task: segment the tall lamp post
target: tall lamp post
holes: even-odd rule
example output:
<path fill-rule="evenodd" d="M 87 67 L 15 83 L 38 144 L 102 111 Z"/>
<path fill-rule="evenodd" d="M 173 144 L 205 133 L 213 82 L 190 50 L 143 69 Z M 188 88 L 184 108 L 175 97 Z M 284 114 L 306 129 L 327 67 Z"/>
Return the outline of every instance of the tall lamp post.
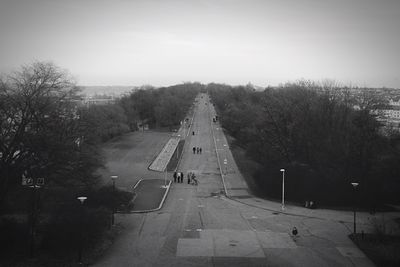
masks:
<path fill-rule="evenodd" d="M 113 226 L 115 225 L 115 221 L 114 217 L 115 209 L 115 181 L 118 177 L 117 175 L 112 175 L 111 178 L 113 182 L 113 201 L 112 205 L 113 205 L 112 209 L 112 213 L 111 224 Z"/>
<path fill-rule="evenodd" d="M 354 201 L 353 214 L 354 218 L 353 222 L 354 222 L 353 228 L 354 236 L 355 238 L 356 232 L 356 188 L 358 187 L 359 183 L 357 182 L 352 182 L 351 185 L 353 186 L 354 192 Z"/>
<path fill-rule="evenodd" d="M 31 178 L 27 177 L 29 176 L 27 171 L 25 171 L 22 175 L 22 185 L 31 188 L 32 190 L 31 204 L 29 233 L 30 237 L 30 243 L 29 247 L 30 253 L 29 252 L 30 258 L 34 258 L 35 254 L 35 243 L 36 227 L 36 223 L 38 214 L 37 207 L 38 203 L 38 198 L 37 194 L 39 194 L 39 190 L 43 185 L 44 187 L 44 178 Z"/>
<path fill-rule="evenodd" d="M 82 263 L 82 259 L 83 241 L 83 207 L 84 201 L 88 198 L 84 196 L 81 196 L 76 198 L 81 202 L 82 213 L 81 215 L 80 232 L 80 242 L 79 246 L 78 261 L 81 265 Z"/>
<path fill-rule="evenodd" d="M 228 163 L 226 157 L 223 162 L 223 163 L 225 167 L 225 173 L 223 174 L 227 175 L 227 165 Z"/>
<path fill-rule="evenodd" d="M 167 166 L 165 166 L 164 173 L 164 184 L 163 188 L 167 188 L 167 181 L 166 183 L 167 179 Z"/>
<path fill-rule="evenodd" d="M 282 172 L 282 210 L 286 209 L 285 208 L 285 204 L 284 200 L 285 194 L 285 182 L 284 184 L 285 178 L 285 169 L 284 170 L 283 168 L 279 170 Z"/>
<path fill-rule="evenodd" d="M 36 233 L 35 228 L 36 228 L 37 212 L 37 195 L 36 191 L 41 187 L 36 184 L 33 184 L 33 185 L 29 187 L 32 188 L 32 203 L 31 210 L 30 229 L 30 257 L 33 258 L 35 253 L 34 254 L 35 248 L 35 237 Z"/>
<path fill-rule="evenodd" d="M 225 159 L 227 159 L 227 153 L 228 145 L 227 144 L 223 144 L 225 153 Z"/>
<path fill-rule="evenodd" d="M 176 158 L 179 159 L 179 142 L 181 138 L 181 135 L 179 134 L 177 135 L 179 139 L 178 143 L 177 148 Z"/>

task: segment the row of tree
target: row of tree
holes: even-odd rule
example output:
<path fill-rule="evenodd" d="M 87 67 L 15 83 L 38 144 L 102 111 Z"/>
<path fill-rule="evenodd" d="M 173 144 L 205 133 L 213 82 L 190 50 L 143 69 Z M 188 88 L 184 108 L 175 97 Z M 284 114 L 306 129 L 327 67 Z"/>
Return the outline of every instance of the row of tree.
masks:
<path fill-rule="evenodd" d="M 318 84 L 307 80 L 283 85 L 277 88 L 268 88 L 262 91 L 256 91 L 251 87 L 233 87 L 210 83 L 207 88 L 220 115 L 222 124 L 229 134 L 236 138 L 238 144 L 246 149 L 247 154 L 263 166 L 255 175 L 256 182 L 268 196 L 279 198 L 281 193 L 281 177 L 280 168 L 286 168 L 287 179 L 286 188 L 288 198 L 295 201 L 313 200 L 328 204 L 349 204 L 353 196 L 351 182 L 359 182 L 359 198 L 373 207 L 379 201 L 396 200 L 400 187 L 400 158 L 399 135 L 394 134 L 387 136 L 381 134 L 381 125 L 371 113 L 371 110 L 385 104 L 368 89 L 355 96 L 350 88 L 337 87 L 334 83 Z"/>
<path fill-rule="evenodd" d="M 23 243 L 27 240 L 28 227 L 22 235 L 17 222 L 10 219 L 16 212 L 28 214 L 29 220 L 24 221 L 22 225 L 38 223 L 37 234 L 42 237 L 42 246 L 51 249 L 60 248 L 73 249 L 80 237 L 78 229 L 82 219 L 79 209 L 79 201 L 75 198 L 82 194 L 88 196 L 87 211 L 91 216 L 85 216 L 86 224 L 92 226 L 86 230 L 91 240 L 85 244 L 92 244 L 108 229 L 113 202 L 128 205 L 132 195 L 128 192 L 117 192 L 115 197 L 110 186 L 102 187 L 99 178 L 95 173 L 97 169 L 103 167 L 101 151 L 102 143 L 112 138 L 137 129 L 139 125 L 146 123 L 151 127 L 172 127 L 178 124 L 186 113 L 200 88 L 200 84 L 185 84 L 158 89 L 145 87 L 124 96 L 114 104 L 85 106 L 80 90 L 68 72 L 48 62 L 36 62 L 8 75 L 2 76 L 0 80 L 0 216 L 0 236 L 6 239 L 7 249 L 12 251 L 14 242 L 16 247 L 21 247 L 16 238 L 19 234 Z M 34 184 L 40 184 L 39 194 L 30 195 Z M 44 187 L 42 183 L 40 178 L 44 178 Z"/>
<path fill-rule="evenodd" d="M 132 92 L 131 94 L 125 96 L 120 100 L 120 104 L 123 108 L 128 118 L 128 123 L 131 129 L 134 130 L 146 124 L 152 127 L 172 127 L 178 125 L 183 119 L 189 108 L 193 103 L 195 97 L 204 86 L 199 83 L 185 83 L 168 87 L 156 88 L 148 86 Z"/>

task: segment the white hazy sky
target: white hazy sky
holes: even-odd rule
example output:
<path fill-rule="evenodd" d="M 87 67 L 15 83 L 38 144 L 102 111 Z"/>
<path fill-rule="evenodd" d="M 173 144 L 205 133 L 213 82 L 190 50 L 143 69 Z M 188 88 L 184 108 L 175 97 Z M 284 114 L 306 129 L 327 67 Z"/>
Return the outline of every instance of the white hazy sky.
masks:
<path fill-rule="evenodd" d="M 34 60 L 49 60 L 70 71 L 81 85 L 132 85 L 151 84 L 156 86 L 169 85 L 184 81 L 221 82 L 232 84 L 245 84 L 249 82 L 262 86 L 273 85 L 302 78 L 315 80 L 332 79 L 348 84 L 378 87 L 400 87 L 400 0 L 108 0 L 0 0 L 0 73 L 6 73 Z"/>

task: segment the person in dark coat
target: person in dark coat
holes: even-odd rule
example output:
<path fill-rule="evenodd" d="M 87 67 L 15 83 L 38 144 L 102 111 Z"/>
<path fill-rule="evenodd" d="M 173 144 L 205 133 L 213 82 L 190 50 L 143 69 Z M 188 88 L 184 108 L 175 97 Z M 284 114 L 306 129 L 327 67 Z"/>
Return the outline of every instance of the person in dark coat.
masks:
<path fill-rule="evenodd" d="M 177 180 L 177 172 L 175 171 L 173 175 L 174 180 L 175 184 Z"/>
<path fill-rule="evenodd" d="M 194 155 L 196 151 L 196 147 L 193 147 L 193 153 Z"/>
<path fill-rule="evenodd" d="M 188 172 L 187 176 L 187 180 L 188 184 L 190 184 L 191 172 Z"/>
<path fill-rule="evenodd" d="M 184 175 L 183 171 L 182 173 L 181 171 L 181 183 L 183 183 Z"/>
<path fill-rule="evenodd" d="M 201 155 L 202 152 L 202 148 L 200 146 L 199 151 Z"/>
<path fill-rule="evenodd" d="M 193 183 L 194 185 L 198 185 L 198 182 L 194 173 L 193 173 L 191 178 L 192 178 Z"/>

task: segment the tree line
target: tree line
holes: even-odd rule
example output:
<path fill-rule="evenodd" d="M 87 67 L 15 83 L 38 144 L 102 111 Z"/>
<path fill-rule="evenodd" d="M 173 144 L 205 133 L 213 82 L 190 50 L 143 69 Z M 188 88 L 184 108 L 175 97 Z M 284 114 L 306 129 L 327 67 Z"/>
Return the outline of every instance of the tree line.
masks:
<path fill-rule="evenodd" d="M 85 216 L 86 224 L 93 226 L 86 229 L 90 240 L 87 244 L 93 244 L 109 227 L 111 211 L 115 200 L 118 204 L 128 204 L 132 196 L 130 192 L 118 192 L 113 196 L 111 185 L 103 186 L 95 171 L 104 166 L 101 150 L 102 143 L 120 135 L 136 130 L 145 123 L 151 127 L 176 127 L 187 111 L 201 86 L 197 84 L 185 84 L 163 88 L 143 87 L 124 96 L 114 104 L 85 106 L 82 102 L 82 91 L 68 72 L 49 62 L 34 62 L 0 78 L 0 235 L 4 239 L 0 243 L 8 247 L 3 251 L 12 251 L 27 240 L 28 229 L 24 225 L 35 221 L 40 226 L 35 234 L 41 237 L 43 249 L 74 249 L 80 237 L 77 230 L 82 217 L 79 211 L 79 202 L 76 197 L 82 195 L 89 196 L 86 205 L 89 216 Z M 31 195 L 40 178 L 44 178 L 44 186 L 41 182 L 38 194 Z M 16 212 L 27 216 L 21 223 L 13 217 Z M 32 211 L 33 202 L 36 216 Z"/>
<path fill-rule="evenodd" d="M 128 117 L 128 123 L 132 131 L 135 130 L 146 124 L 152 127 L 172 127 L 178 125 L 183 119 L 188 109 L 193 103 L 194 99 L 198 92 L 205 87 L 199 83 L 185 83 L 168 87 L 155 88 L 150 86 L 146 86 L 132 92 L 132 93 L 121 98 L 120 103 Z"/>
<path fill-rule="evenodd" d="M 367 88 L 357 95 L 352 94 L 351 88 L 341 87 L 332 82 L 318 83 L 307 81 L 301 81 L 259 91 L 250 86 L 233 87 L 219 84 L 209 84 L 207 88 L 220 116 L 222 125 L 227 132 L 235 138 L 237 144 L 245 148 L 247 155 L 263 166 L 255 172 L 254 177 L 258 185 L 268 197 L 281 198 L 282 177 L 279 168 L 286 169 L 285 183 L 286 197 L 290 200 L 300 202 L 311 200 L 324 204 L 335 205 L 353 204 L 354 194 L 351 182 L 358 182 L 357 198 L 360 202 L 373 208 L 380 202 L 389 201 L 398 201 L 400 165 L 400 139 L 399 134 L 382 135 L 381 125 L 370 111 L 386 104 L 381 97 L 373 95 Z"/>

